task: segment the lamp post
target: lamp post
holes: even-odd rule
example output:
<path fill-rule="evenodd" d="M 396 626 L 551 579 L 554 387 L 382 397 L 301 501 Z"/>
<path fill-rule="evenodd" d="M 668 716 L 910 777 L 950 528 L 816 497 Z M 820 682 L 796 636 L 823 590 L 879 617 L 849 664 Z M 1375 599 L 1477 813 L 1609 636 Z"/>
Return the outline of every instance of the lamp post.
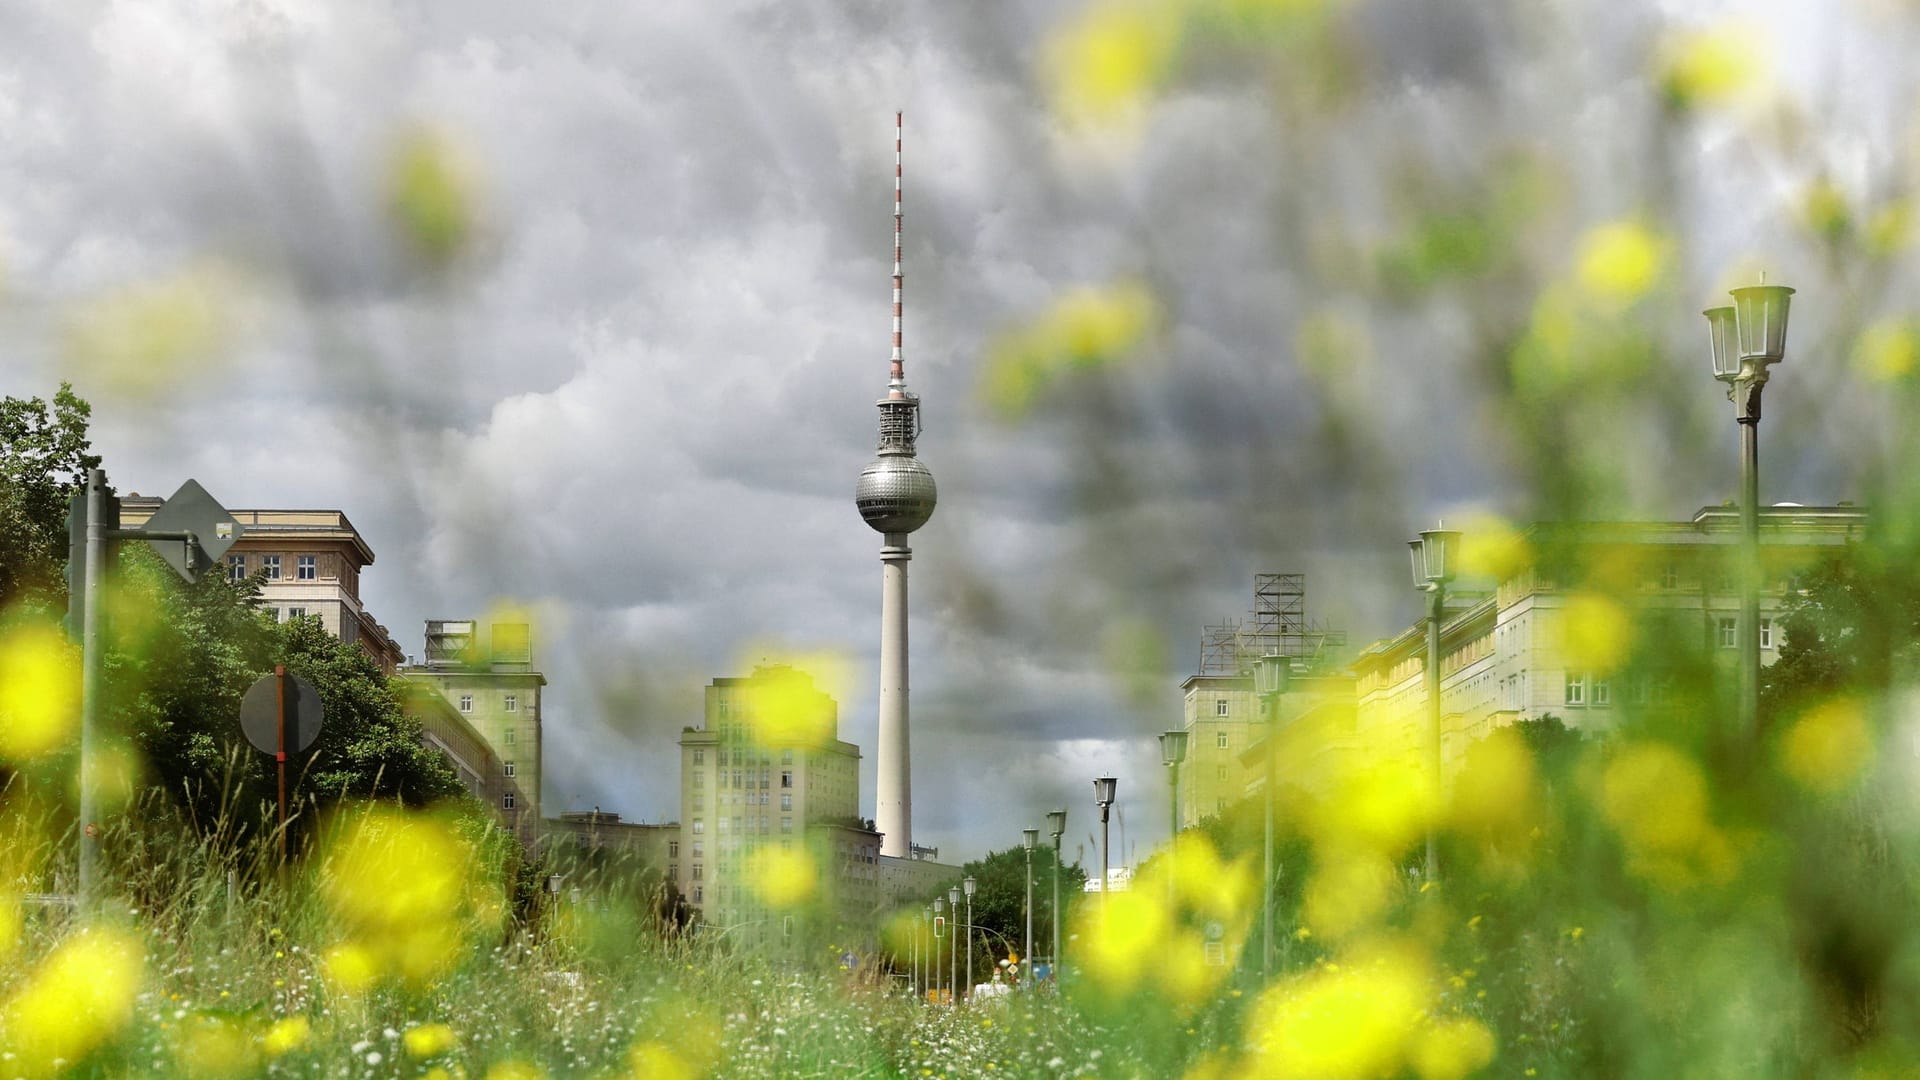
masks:
<path fill-rule="evenodd" d="M 949 946 L 949 1003 L 957 1006 L 959 999 L 957 988 L 958 970 L 957 938 Z M 957 917 L 960 910 L 961 890 L 957 885 L 948 890 L 948 897 L 952 909 Z"/>
<path fill-rule="evenodd" d="M 1758 527 L 1758 457 L 1757 438 L 1763 390 L 1771 365 L 1783 359 L 1792 287 L 1764 285 L 1764 274 L 1761 285 L 1731 290 L 1734 305 L 1703 311 L 1709 322 L 1713 376 L 1727 384 L 1741 434 L 1742 455 L 1740 615 L 1737 627 L 1741 669 L 1739 715 L 1743 737 L 1750 740 L 1758 734 L 1758 687 L 1760 659 L 1758 605 L 1760 570 Z"/>
<path fill-rule="evenodd" d="M 1101 875 L 1101 890 L 1103 916 L 1106 908 L 1108 889 L 1109 841 L 1109 810 L 1114 801 L 1117 785 L 1117 777 L 1101 777 L 1093 780 L 1096 794 L 1096 801 L 1100 809 L 1102 870 Z"/>
<path fill-rule="evenodd" d="M 1033 976 L 1033 932 L 1032 901 L 1033 883 L 1032 864 L 1033 852 L 1037 844 L 1039 833 L 1036 828 L 1023 829 L 1023 844 L 1026 865 L 1024 910 L 1025 914 L 1025 981 L 1030 991 L 1032 986 Z"/>
<path fill-rule="evenodd" d="M 1424 680 L 1428 717 L 1428 753 L 1435 801 L 1443 797 L 1443 755 L 1440 684 L 1440 631 L 1446 587 L 1456 573 L 1456 559 L 1461 533 L 1442 529 L 1423 531 L 1420 539 L 1409 542 L 1415 586 L 1428 594 Z M 1436 827 L 1430 820 L 1426 846 L 1425 879 L 1429 882 L 1437 881 L 1438 868 Z"/>
<path fill-rule="evenodd" d="M 966 937 L 965 941 L 966 957 L 966 972 L 969 990 L 969 1000 L 974 982 L 972 961 L 973 957 L 972 940 L 973 933 L 972 912 L 973 899 L 977 886 L 977 880 L 970 875 L 963 879 L 962 888 L 966 901 Z"/>
<path fill-rule="evenodd" d="M 1273 952 L 1273 912 L 1275 797 L 1277 782 L 1275 763 L 1279 701 L 1287 690 L 1291 674 L 1291 659 L 1270 651 L 1259 659 L 1255 668 L 1255 689 L 1260 700 L 1266 729 L 1264 739 L 1265 774 L 1263 784 L 1263 886 L 1261 971 L 1264 980 L 1270 978 Z"/>
<path fill-rule="evenodd" d="M 941 973 L 939 964 L 940 950 L 941 926 L 944 920 L 945 902 L 944 898 L 936 897 L 933 902 L 934 922 L 933 951 L 930 978 L 934 986 L 936 1003 L 941 985 L 939 977 Z"/>
<path fill-rule="evenodd" d="M 1067 810 L 1062 808 L 1049 812 L 1048 818 L 1053 844 L 1052 904 L 1051 911 L 1052 946 L 1050 957 L 1050 970 L 1054 985 L 1058 986 L 1060 965 L 1062 913 L 1060 907 L 1060 862 L 1062 838 L 1066 827 Z"/>
<path fill-rule="evenodd" d="M 1178 793 L 1178 768 L 1185 759 L 1188 742 L 1188 733 L 1184 730 L 1170 730 L 1160 734 L 1159 739 L 1162 752 L 1163 764 L 1167 766 L 1170 790 L 1169 870 L 1168 877 L 1169 908 L 1171 912 L 1176 895 L 1177 839 L 1180 828 Z"/>

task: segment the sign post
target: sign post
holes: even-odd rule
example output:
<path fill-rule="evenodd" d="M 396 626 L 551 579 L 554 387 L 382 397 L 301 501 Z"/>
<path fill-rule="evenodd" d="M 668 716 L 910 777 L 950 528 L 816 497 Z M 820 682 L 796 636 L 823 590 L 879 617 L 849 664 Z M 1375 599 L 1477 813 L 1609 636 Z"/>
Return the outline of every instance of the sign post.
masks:
<path fill-rule="evenodd" d="M 276 664 L 273 674 L 262 677 L 249 688 L 242 700 L 240 722 L 246 738 L 258 751 L 274 755 L 277 771 L 279 840 L 281 860 L 285 861 L 287 853 L 287 803 L 286 772 L 289 755 L 306 752 L 317 739 L 324 721 L 324 708 L 317 691 L 311 683 L 288 672 L 284 664 Z"/>

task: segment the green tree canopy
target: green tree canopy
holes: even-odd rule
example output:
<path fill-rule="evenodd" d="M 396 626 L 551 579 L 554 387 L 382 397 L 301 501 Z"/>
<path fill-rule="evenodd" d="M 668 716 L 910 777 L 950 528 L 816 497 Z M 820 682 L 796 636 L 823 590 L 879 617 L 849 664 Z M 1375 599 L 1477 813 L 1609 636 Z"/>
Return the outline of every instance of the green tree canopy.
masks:
<path fill-rule="evenodd" d="M 87 470 L 99 465 L 100 459 L 91 453 L 87 430 L 91 407 L 63 382 L 50 403 L 40 398 L 0 398 L 0 612 L 19 607 L 40 613 L 65 604 L 65 588 L 62 579 L 67 543 L 65 520 L 69 498 L 84 482 Z"/>

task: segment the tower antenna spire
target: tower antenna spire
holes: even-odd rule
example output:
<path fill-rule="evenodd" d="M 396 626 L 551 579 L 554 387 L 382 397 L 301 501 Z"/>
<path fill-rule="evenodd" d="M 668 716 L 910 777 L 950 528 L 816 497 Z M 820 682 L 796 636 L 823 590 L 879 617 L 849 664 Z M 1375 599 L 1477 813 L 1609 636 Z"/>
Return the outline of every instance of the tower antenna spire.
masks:
<path fill-rule="evenodd" d="M 902 157 L 903 111 L 896 110 L 895 178 L 893 212 L 892 321 L 890 385 L 896 392 L 905 386 L 902 350 L 903 289 L 903 264 Z"/>

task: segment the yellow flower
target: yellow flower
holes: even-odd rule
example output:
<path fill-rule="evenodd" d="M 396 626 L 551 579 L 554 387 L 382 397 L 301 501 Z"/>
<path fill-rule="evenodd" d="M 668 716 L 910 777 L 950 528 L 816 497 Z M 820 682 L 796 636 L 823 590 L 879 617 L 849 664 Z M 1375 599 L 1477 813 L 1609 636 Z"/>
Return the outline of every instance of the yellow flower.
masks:
<path fill-rule="evenodd" d="M 80 685 L 78 654 L 58 631 L 45 625 L 27 624 L 0 635 L 0 758 L 18 761 L 42 755 L 66 744 L 78 726 Z"/>
<path fill-rule="evenodd" d="M 135 936 L 116 929 L 86 929 L 62 942 L 0 1009 L 0 1028 L 13 1040 L 19 1071 L 30 1073 L 49 1071 L 56 1059 L 75 1063 L 112 1038 L 128 1021 L 144 972 L 144 951 Z"/>
<path fill-rule="evenodd" d="M 1665 239 L 1645 226 L 1631 221 L 1618 221 L 1592 228 L 1582 240 L 1577 266 L 1577 280 L 1589 295 L 1615 308 L 1624 307 L 1641 298 L 1656 285 L 1664 271 L 1667 258 L 1667 245 Z"/>
<path fill-rule="evenodd" d="M 262 1038 L 263 1047 L 270 1056 L 277 1057 L 299 1048 L 305 1044 L 310 1034 L 310 1024 L 306 1016 L 290 1016 L 277 1021 L 270 1027 Z"/>
<path fill-rule="evenodd" d="M 1872 760 L 1874 748 L 1864 708 L 1853 698 L 1839 698 L 1814 707 L 1796 721 L 1783 737 L 1779 749 L 1781 767 L 1792 779 L 1815 794 L 1832 795 L 1846 790 L 1864 773 Z"/>
<path fill-rule="evenodd" d="M 431 1057 L 443 1053 L 452 1047 L 456 1041 L 454 1031 L 445 1023 L 434 1023 L 411 1027 L 404 1032 L 403 1040 L 406 1051 L 411 1056 L 417 1058 Z"/>

